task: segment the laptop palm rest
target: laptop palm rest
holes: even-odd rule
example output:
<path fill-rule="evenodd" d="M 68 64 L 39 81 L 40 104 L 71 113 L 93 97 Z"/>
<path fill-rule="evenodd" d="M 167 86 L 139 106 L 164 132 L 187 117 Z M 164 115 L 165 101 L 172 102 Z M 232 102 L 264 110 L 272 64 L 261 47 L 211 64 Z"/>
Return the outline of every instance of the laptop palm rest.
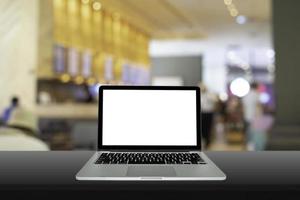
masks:
<path fill-rule="evenodd" d="M 127 176 L 132 177 L 148 177 L 146 176 L 155 177 L 172 177 L 176 176 L 176 173 L 174 168 L 169 166 L 129 166 L 127 172 Z"/>

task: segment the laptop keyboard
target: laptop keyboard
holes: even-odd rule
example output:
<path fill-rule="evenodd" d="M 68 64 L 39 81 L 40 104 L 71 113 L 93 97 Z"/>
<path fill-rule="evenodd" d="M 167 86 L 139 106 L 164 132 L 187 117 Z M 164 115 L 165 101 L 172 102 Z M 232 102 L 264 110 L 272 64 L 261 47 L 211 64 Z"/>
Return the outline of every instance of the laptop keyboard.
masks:
<path fill-rule="evenodd" d="M 95 163 L 98 164 L 206 164 L 202 158 L 196 153 L 102 153 Z"/>

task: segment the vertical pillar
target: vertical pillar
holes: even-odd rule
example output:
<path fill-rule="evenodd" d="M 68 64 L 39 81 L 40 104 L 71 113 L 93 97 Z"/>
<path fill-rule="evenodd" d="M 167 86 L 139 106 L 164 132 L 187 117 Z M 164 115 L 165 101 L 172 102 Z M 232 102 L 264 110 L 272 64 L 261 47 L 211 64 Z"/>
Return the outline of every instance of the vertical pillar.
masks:
<path fill-rule="evenodd" d="M 276 103 L 276 121 L 271 140 L 271 147 L 278 149 L 300 149 L 300 24 L 297 19 L 300 19 L 300 14 L 299 10 L 300 6 L 300 1 L 294 0 L 273 0 L 273 23 L 274 45 L 276 56 L 276 76 L 275 81 Z"/>

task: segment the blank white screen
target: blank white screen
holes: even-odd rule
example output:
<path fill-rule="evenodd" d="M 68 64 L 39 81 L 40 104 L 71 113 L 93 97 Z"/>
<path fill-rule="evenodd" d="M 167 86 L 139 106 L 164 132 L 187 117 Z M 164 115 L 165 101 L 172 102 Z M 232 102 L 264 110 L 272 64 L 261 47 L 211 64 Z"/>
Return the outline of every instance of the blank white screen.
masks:
<path fill-rule="evenodd" d="M 103 90 L 103 145 L 121 146 L 126 145 L 130 145 L 134 146 L 138 145 L 145 146 L 153 145 L 162 146 L 195 146 L 197 134 L 196 127 L 196 91 L 180 90 Z"/>

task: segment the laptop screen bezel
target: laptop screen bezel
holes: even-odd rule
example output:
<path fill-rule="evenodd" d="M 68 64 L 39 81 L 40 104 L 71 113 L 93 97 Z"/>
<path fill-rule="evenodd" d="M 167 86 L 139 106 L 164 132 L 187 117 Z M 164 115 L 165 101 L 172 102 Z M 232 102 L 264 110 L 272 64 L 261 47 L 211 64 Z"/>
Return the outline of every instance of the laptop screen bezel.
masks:
<path fill-rule="evenodd" d="M 201 116 L 200 112 L 201 108 L 200 97 L 200 88 L 195 86 L 124 86 L 108 85 L 104 85 L 99 87 L 99 95 L 98 118 L 98 150 L 197 150 L 197 151 L 201 150 Z M 103 137 L 103 99 L 103 90 L 190 90 L 196 92 L 196 130 L 196 146 L 155 146 L 153 145 L 141 146 L 121 145 L 123 146 L 115 145 L 102 145 Z"/>

